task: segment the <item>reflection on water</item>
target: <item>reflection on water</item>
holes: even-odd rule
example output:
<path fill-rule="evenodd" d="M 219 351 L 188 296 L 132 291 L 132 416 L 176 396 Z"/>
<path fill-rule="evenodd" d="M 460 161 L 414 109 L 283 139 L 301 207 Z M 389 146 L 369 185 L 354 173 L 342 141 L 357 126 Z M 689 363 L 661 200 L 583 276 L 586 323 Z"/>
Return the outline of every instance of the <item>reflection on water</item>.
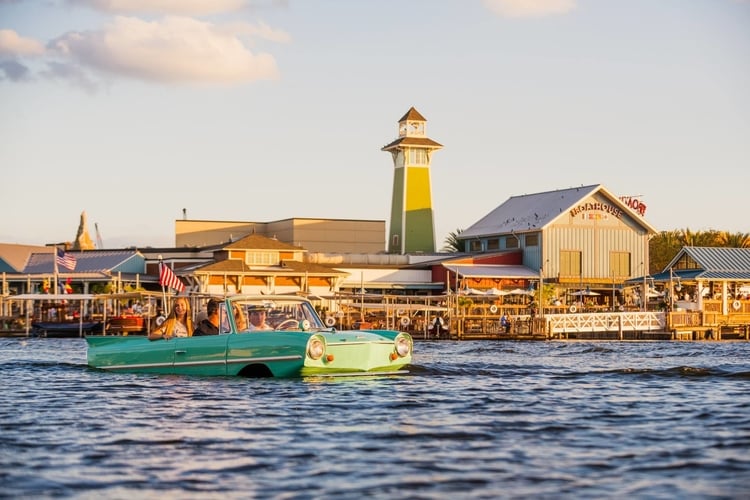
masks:
<path fill-rule="evenodd" d="M 487 498 L 556 497 L 741 498 L 750 495 L 750 361 L 750 343 L 536 343 L 506 342 L 416 343 L 416 361 L 408 376 L 294 380 L 210 378 L 116 374 L 86 368 L 84 342 L 79 339 L 0 339 L 0 373 L 3 395 L 0 405 L 0 494 L 7 497 L 174 498 Z"/>

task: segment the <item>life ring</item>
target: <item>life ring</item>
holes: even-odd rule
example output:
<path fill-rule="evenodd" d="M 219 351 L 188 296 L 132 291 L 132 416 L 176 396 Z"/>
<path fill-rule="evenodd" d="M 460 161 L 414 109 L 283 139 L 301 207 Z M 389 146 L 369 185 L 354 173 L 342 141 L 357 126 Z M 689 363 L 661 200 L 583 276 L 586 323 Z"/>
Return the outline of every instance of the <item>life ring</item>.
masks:
<path fill-rule="evenodd" d="M 621 304 L 618 308 L 618 310 L 622 312 L 623 310 L 624 312 L 624 306 L 622 305 Z"/>
<path fill-rule="evenodd" d="M 497 313 L 498 309 L 498 307 L 494 304 L 490 306 L 490 312 L 494 314 Z"/>
<path fill-rule="evenodd" d="M 574 305 L 571 305 L 569 308 L 569 312 L 572 313 L 576 313 L 577 309 L 578 308 Z"/>
<path fill-rule="evenodd" d="M 411 322 L 409 317 L 407 316 L 402 316 L 400 319 L 400 324 L 405 327 L 406 326 L 408 326 Z"/>
<path fill-rule="evenodd" d="M 329 317 L 326 318 L 325 321 L 326 326 L 330 327 L 334 326 L 336 322 L 335 318 L 329 316 Z"/>
<path fill-rule="evenodd" d="M 735 310 L 739 310 L 742 306 L 741 302 L 739 300 L 735 300 L 732 304 L 733 309 Z"/>
<path fill-rule="evenodd" d="M 164 322 L 167 319 L 162 315 L 161 315 L 157 317 L 155 321 L 157 326 L 161 326 Z"/>

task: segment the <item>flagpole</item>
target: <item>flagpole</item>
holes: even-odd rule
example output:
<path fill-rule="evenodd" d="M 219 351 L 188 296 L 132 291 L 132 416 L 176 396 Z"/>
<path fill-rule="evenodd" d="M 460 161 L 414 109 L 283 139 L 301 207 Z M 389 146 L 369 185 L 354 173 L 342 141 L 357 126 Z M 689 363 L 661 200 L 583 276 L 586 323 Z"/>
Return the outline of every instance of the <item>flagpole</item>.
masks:
<path fill-rule="evenodd" d="M 166 314 L 167 308 L 165 287 L 163 283 L 161 283 L 162 293 L 163 298 L 162 303 L 163 314 Z M 160 282 L 162 281 L 161 278 L 161 274 L 162 266 L 164 265 L 161 253 L 158 257 L 159 261 L 159 267 L 158 269 L 160 277 Z"/>
<path fill-rule="evenodd" d="M 56 294 L 58 293 L 58 265 L 57 263 L 58 247 L 54 245 L 53 261 L 54 265 L 53 272 L 53 293 Z"/>

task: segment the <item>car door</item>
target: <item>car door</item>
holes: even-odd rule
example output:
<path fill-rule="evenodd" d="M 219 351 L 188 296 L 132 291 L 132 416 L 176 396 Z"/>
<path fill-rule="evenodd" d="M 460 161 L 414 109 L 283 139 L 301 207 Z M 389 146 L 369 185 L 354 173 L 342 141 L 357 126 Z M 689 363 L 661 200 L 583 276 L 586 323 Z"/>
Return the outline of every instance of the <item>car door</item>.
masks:
<path fill-rule="evenodd" d="M 227 350 L 227 342 L 230 335 L 208 335 L 202 336 L 175 338 L 174 367 L 176 373 L 192 375 L 215 376 L 223 376 L 227 374 L 226 354 Z"/>

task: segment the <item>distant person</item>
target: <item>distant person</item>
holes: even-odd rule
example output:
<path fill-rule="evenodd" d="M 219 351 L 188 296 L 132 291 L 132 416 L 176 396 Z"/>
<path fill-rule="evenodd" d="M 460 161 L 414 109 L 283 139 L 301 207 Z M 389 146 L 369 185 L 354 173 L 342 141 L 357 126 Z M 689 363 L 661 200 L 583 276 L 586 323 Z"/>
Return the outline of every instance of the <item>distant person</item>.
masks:
<path fill-rule="evenodd" d="M 148 338 L 151 340 L 168 339 L 174 337 L 185 337 L 192 336 L 194 329 L 189 303 L 186 297 L 177 297 L 174 302 L 172 310 L 166 319 L 149 334 Z"/>
<path fill-rule="evenodd" d="M 445 326 L 445 322 L 441 316 L 434 316 L 430 324 L 429 328 L 436 339 L 440 339 L 443 333 L 448 331 Z"/>
<path fill-rule="evenodd" d="M 192 336 L 219 335 L 219 301 L 215 299 L 210 299 L 207 304 L 206 314 L 206 318 L 199 323 Z"/>
<path fill-rule="evenodd" d="M 250 323 L 248 329 L 252 331 L 265 330 L 273 330 L 273 327 L 272 327 L 266 323 L 266 312 L 265 308 L 261 307 L 251 308 L 249 315 Z"/>
<path fill-rule="evenodd" d="M 500 319 L 500 323 L 501 329 L 502 329 L 507 333 L 511 332 L 510 331 L 511 325 L 511 321 L 507 314 L 507 313 L 504 312 Z"/>

